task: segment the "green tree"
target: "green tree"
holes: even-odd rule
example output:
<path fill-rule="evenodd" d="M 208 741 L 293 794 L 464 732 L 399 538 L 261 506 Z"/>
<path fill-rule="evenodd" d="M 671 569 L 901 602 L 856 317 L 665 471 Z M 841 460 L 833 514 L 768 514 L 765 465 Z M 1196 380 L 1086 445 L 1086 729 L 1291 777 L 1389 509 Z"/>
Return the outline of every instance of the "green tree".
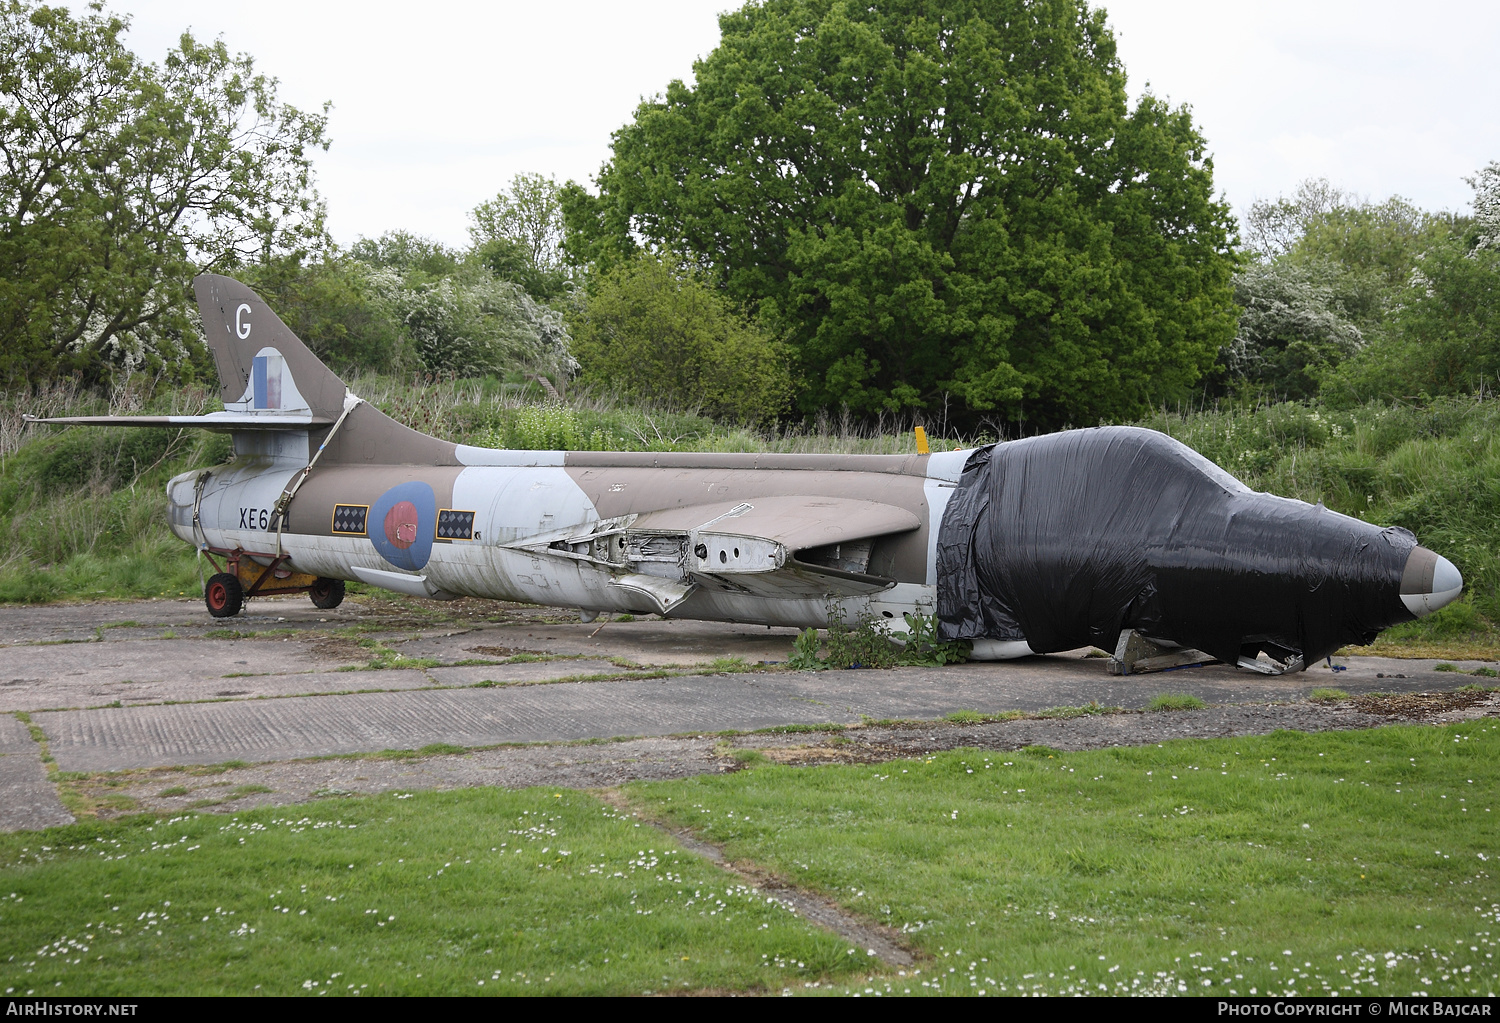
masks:
<path fill-rule="evenodd" d="M 571 276 L 562 251 L 564 226 L 558 186 L 554 179 L 537 174 L 517 174 L 509 187 L 470 212 L 470 232 L 476 258 L 500 279 L 517 283 L 539 301 L 552 301 L 564 295 L 571 285 Z"/>
<path fill-rule="evenodd" d="M 1324 380 L 1333 382 L 1335 401 L 1345 400 L 1353 390 L 1366 396 L 1389 394 L 1389 386 L 1411 394 L 1423 389 L 1405 368 L 1394 378 L 1405 342 L 1399 339 L 1411 321 L 1404 310 L 1414 299 L 1410 283 L 1429 252 L 1444 248 L 1461 232 L 1463 221 L 1450 215 L 1433 215 L 1396 196 L 1376 204 L 1332 185 L 1325 178 L 1303 181 L 1292 196 L 1255 202 L 1245 220 L 1248 260 L 1235 278 L 1236 301 L 1244 310 L 1235 340 L 1223 354 L 1230 381 L 1239 389 L 1297 399 L 1320 393 Z"/>
<path fill-rule="evenodd" d="M 1370 288 L 1389 294 L 1405 288 L 1422 253 L 1452 233 L 1451 219 L 1427 213 L 1397 195 L 1381 203 L 1360 203 L 1338 207 L 1309 220 L 1303 234 L 1287 255 L 1300 262 L 1334 261 L 1352 273 L 1366 277 Z M 1377 315 L 1384 310 L 1372 309 L 1366 315 Z"/>
<path fill-rule="evenodd" d="M 1398 195 L 1376 204 L 1332 184 L 1326 179 L 1306 179 L 1291 197 L 1279 196 L 1273 200 L 1257 200 L 1246 215 L 1244 232 L 1247 251 L 1265 260 L 1289 257 L 1304 262 L 1335 262 L 1351 273 L 1369 275 L 1374 286 L 1387 289 L 1404 288 L 1419 253 L 1451 231 L 1452 218 L 1428 213 Z"/>
<path fill-rule="evenodd" d="M 1345 209 L 1358 202 L 1354 196 L 1323 178 L 1309 178 L 1301 182 L 1291 197 L 1280 195 L 1274 200 L 1260 199 L 1251 204 L 1243 226 L 1243 239 L 1248 252 L 1266 259 L 1275 259 L 1290 252 L 1307 232 L 1308 226 L 1318 219 L 1340 209 Z"/>
<path fill-rule="evenodd" d="M 679 406 L 696 407 L 741 421 L 758 422 L 772 419 L 786 410 L 790 392 L 784 347 L 736 311 L 723 296 L 659 258 L 643 254 L 629 261 L 622 261 L 600 279 L 574 324 L 574 351 L 581 367 L 580 380 L 610 394 Z"/>
<path fill-rule="evenodd" d="M 1497 213 L 1500 209 L 1500 165 L 1490 164 L 1469 181 L 1475 192 L 1472 218 L 1431 218 L 1444 228 L 1440 233 L 1434 228 L 1411 258 L 1405 287 L 1395 291 L 1386 329 L 1355 358 L 1333 373 L 1324 389 L 1334 401 L 1464 394 L 1500 388 L 1500 245 L 1496 244 Z"/>
<path fill-rule="evenodd" d="M 1500 382 L 1500 250 L 1489 248 L 1466 251 L 1462 244 L 1440 245 L 1426 253 L 1414 275 L 1412 300 L 1399 313 L 1398 324 L 1413 360 L 1411 378 L 1422 389 L 1434 394 L 1471 394 L 1482 384 L 1493 390 Z"/>
<path fill-rule="evenodd" d="M 1212 196 L 1212 164 L 1188 112 L 1148 95 L 1128 109 L 1124 74 L 1103 14 L 1078 0 L 897 0 L 876 5 L 834 0 L 764 0 L 722 16 L 720 46 L 694 66 L 695 85 L 674 81 L 617 133 L 595 197 L 573 183 L 562 194 L 572 258 L 606 268 L 640 247 L 686 255 L 727 293 L 783 332 L 794 349 L 804 410 L 846 404 L 856 411 L 935 407 L 951 393 L 973 414 L 992 411 L 1044 425 L 1132 415 L 1193 385 L 1233 335 L 1231 216 Z"/>
<path fill-rule="evenodd" d="M 1451 216 L 1430 214 L 1397 195 L 1376 204 L 1334 186 L 1325 179 L 1308 179 L 1300 184 L 1293 196 L 1255 202 L 1246 217 L 1245 232 L 1248 253 L 1260 261 L 1291 261 L 1302 268 L 1281 272 L 1337 293 L 1342 314 L 1371 336 L 1384 331 L 1388 315 L 1401 299 L 1421 254 L 1451 234 L 1457 224 Z"/>
<path fill-rule="evenodd" d="M 1460 238 L 1449 238 L 1425 252 L 1388 332 L 1335 373 L 1325 385 L 1325 394 L 1337 402 L 1474 393 L 1481 387 L 1492 392 L 1500 387 L 1500 250 L 1488 248 L 1469 249 Z"/>
<path fill-rule="evenodd" d="M 296 304 L 303 296 L 312 329 L 348 351 L 354 362 L 372 368 L 397 368 L 408 356 L 426 372 L 481 376 L 515 370 L 546 373 L 563 383 L 575 369 L 563 313 L 535 300 L 522 285 L 494 274 L 484 263 L 436 241 L 397 229 L 375 239 L 361 238 L 351 248 L 347 259 L 306 268 L 289 298 Z M 346 310 L 363 328 L 362 333 L 340 331 L 334 318 Z M 385 364 L 370 359 L 385 356 Z"/>
<path fill-rule="evenodd" d="M 139 60 L 121 40 L 128 23 L 95 3 L 80 16 L 23 0 L 0 0 L 0 386 L 11 387 L 74 371 L 96 380 L 114 366 L 134 367 L 183 361 L 197 345 L 188 283 L 201 270 L 228 268 L 322 243 L 322 205 L 311 184 L 311 151 L 326 147 L 325 115 L 305 113 L 276 100 L 276 81 L 254 73 L 251 57 L 231 54 L 221 40 L 202 45 L 185 33 L 159 66 Z"/>
<path fill-rule="evenodd" d="M 563 381 L 578 367 L 570 355 L 570 340 L 562 313 L 534 301 L 519 285 L 496 279 L 481 268 L 466 265 L 456 273 L 433 280 L 414 270 L 404 276 L 392 267 L 372 271 L 367 281 L 377 308 L 398 324 L 404 342 L 416 356 L 422 367 L 430 372 L 466 376 L 500 374 L 510 370 L 545 372 Z"/>

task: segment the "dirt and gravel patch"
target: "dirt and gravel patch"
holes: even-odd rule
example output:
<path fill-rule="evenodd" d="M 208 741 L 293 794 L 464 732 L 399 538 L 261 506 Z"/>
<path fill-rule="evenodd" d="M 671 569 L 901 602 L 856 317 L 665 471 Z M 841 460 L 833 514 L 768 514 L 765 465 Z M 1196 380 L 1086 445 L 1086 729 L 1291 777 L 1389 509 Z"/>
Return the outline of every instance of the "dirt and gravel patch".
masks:
<path fill-rule="evenodd" d="M 1068 751 L 1139 745 L 1184 738 L 1218 738 L 1265 734 L 1280 729 L 1312 732 L 1376 727 L 1389 724 L 1393 718 L 1437 724 L 1481 716 L 1500 716 L 1500 693 L 1456 692 L 1385 694 L 1342 701 L 1333 705 L 1312 702 L 1208 707 L 1200 710 L 1151 712 L 1129 711 L 1064 718 L 1032 717 L 970 725 L 943 722 L 915 722 L 866 727 L 816 735 L 788 733 L 736 737 L 735 747 L 758 749 L 774 762 L 793 764 L 842 763 L 872 763 L 960 748 L 1009 751 L 1037 745 Z"/>
<path fill-rule="evenodd" d="M 1498 694 L 1494 691 L 1475 687 L 1446 692 L 1390 693 L 1372 693 L 1354 697 L 1349 703 L 1362 713 L 1388 718 L 1403 718 L 1417 720 L 1437 720 L 1453 714 L 1459 714 L 1477 708 L 1489 708 L 1495 706 Z"/>

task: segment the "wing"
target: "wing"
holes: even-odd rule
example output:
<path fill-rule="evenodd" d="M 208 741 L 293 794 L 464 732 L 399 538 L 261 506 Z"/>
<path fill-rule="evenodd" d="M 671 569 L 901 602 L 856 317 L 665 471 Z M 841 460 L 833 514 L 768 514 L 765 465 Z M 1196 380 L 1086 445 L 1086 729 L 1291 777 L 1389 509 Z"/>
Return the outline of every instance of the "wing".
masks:
<path fill-rule="evenodd" d="M 776 496 L 740 502 L 677 508 L 600 521 L 584 530 L 567 530 L 524 538 L 506 546 L 538 554 L 584 560 L 626 572 L 614 576 L 612 583 L 648 594 L 666 612 L 698 587 L 776 598 L 811 598 L 855 596 L 887 590 L 896 581 L 867 571 L 874 542 L 881 536 L 918 529 L 921 519 L 911 510 L 876 502 L 821 496 Z"/>

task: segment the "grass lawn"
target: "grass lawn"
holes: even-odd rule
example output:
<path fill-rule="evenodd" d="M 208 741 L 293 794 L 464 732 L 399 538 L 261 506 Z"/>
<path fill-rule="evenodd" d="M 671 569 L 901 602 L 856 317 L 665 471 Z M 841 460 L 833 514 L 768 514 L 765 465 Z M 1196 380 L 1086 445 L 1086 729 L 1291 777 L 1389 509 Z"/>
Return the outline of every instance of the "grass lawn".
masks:
<path fill-rule="evenodd" d="M 82 825 L 0 837 L 0 990 L 16 995 L 193 994 L 636 994 L 676 989 L 775 990 L 806 976 L 842 976 L 854 970 L 841 939 L 811 927 L 717 869 L 593 798 L 571 791 L 482 789 L 346 800 L 226 816 L 198 815 Z"/>
<path fill-rule="evenodd" d="M 874 975 L 854 987 L 893 993 L 1238 993 L 1491 994 L 1500 988 L 1496 958 L 1500 887 L 1492 875 L 1500 857 L 1500 722 L 1484 720 L 1451 727 L 1401 727 L 1313 735 L 1285 732 L 1262 738 L 1173 742 L 1159 746 L 1064 754 L 1042 748 L 1004 755 L 967 751 L 872 766 L 808 768 L 769 767 L 682 782 L 631 786 L 631 797 L 655 813 L 726 846 L 727 853 L 834 897 L 846 906 L 895 927 L 932 959 L 917 972 Z"/>
<path fill-rule="evenodd" d="M 1500 854 L 1500 721 L 1220 740 L 1066 754 L 1039 748 L 1004 755 L 968 750 L 871 766 L 757 767 L 731 774 L 627 787 L 632 805 L 725 845 L 729 856 L 829 895 L 851 910 L 894 927 L 927 958 L 912 969 L 893 970 L 804 923 L 648 827 L 584 793 L 540 789 L 398 794 L 220 816 L 143 818 L 0 836 L 0 986 L 10 994 L 632 993 L 715 990 L 878 993 L 1489 994 L 1497 990 L 1500 889 L 1491 873 Z"/>

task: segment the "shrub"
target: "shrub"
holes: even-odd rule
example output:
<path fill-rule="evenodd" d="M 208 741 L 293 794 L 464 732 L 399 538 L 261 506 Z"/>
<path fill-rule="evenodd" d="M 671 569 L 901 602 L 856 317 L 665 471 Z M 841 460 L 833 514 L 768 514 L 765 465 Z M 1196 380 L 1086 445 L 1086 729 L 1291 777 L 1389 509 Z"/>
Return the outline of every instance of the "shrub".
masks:
<path fill-rule="evenodd" d="M 890 668 L 898 664 L 898 650 L 891 641 L 882 623 L 876 622 L 866 611 L 856 616 L 852 626 L 841 615 L 831 614 L 827 631 L 828 665 L 837 668 Z"/>
<path fill-rule="evenodd" d="M 771 421 L 788 407 L 791 392 L 785 348 L 707 286 L 679 272 L 661 259 L 643 257 L 615 269 L 597 282 L 583 312 L 576 317 L 574 350 L 581 366 L 581 381 L 608 393 L 666 405 L 703 408 L 715 414 L 747 422 Z"/>

